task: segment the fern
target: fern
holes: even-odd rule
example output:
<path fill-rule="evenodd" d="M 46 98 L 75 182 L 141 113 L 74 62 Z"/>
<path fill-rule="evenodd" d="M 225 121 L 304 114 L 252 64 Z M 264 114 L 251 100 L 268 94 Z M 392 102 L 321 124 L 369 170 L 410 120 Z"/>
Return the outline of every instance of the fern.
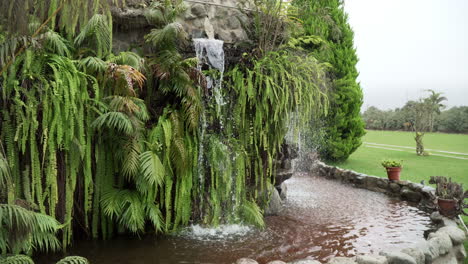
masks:
<path fill-rule="evenodd" d="M 55 263 L 58 264 L 88 264 L 90 263 L 86 258 L 78 256 L 69 256 L 62 259 Z"/>
<path fill-rule="evenodd" d="M 12 256 L 7 256 L 7 257 L 3 259 L 0 256 L 0 264 L 34 264 L 34 262 L 29 256 L 23 255 L 16 255 Z"/>

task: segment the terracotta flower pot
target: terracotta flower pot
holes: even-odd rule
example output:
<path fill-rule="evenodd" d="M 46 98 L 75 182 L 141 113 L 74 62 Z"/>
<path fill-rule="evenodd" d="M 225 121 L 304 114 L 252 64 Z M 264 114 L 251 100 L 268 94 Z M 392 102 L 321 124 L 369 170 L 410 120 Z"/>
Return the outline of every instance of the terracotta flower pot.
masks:
<path fill-rule="evenodd" d="M 390 180 L 399 181 L 400 179 L 400 173 L 402 169 L 401 167 L 386 167 L 386 169 L 389 181 Z"/>
<path fill-rule="evenodd" d="M 437 198 L 438 208 L 441 215 L 448 217 L 453 217 L 457 215 L 457 201 L 453 199 L 447 199 Z"/>

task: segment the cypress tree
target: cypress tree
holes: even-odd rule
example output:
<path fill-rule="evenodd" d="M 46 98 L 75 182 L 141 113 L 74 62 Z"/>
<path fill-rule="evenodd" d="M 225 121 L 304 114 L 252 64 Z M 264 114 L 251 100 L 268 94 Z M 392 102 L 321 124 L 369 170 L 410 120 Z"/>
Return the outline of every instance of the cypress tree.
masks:
<path fill-rule="evenodd" d="M 330 102 L 330 108 L 327 115 L 324 119 L 325 144 L 321 144 L 319 151 L 322 157 L 328 160 L 339 161 L 346 160 L 361 144 L 361 137 L 365 134 L 363 121 L 360 116 L 360 108 L 362 104 L 363 94 L 357 79 L 358 73 L 356 66 L 358 59 L 353 44 L 353 38 L 354 34 L 348 22 L 348 17 L 344 10 L 342 0 L 297 0 L 293 3 L 299 7 L 299 16 L 303 23 L 303 35 L 308 36 L 316 36 L 322 38 L 324 43 L 321 47 L 313 46 L 305 47 L 323 62 L 329 62 L 331 66 L 328 75 L 331 86 L 329 98 Z"/>

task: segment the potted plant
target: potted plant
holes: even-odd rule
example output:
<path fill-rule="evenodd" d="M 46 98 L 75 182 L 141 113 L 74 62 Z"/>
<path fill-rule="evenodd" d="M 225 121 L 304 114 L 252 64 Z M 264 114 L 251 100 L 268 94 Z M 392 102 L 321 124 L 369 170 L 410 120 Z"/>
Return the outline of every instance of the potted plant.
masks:
<path fill-rule="evenodd" d="M 389 159 L 381 161 L 381 165 L 386 169 L 389 181 L 390 180 L 400 180 L 400 175 L 402 168 L 402 160 L 394 160 Z"/>
<path fill-rule="evenodd" d="M 452 218 L 458 215 L 463 214 L 468 215 L 468 214 L 464 212 L 464 208 L 468 208 L 468 205 L 464 204 L 464 199 L 468 198 L 468 191 L 464 192 L 462 184 L 459 184 L 451 181 L 451 178 L 447 179 L 446 177 L 442 176 L 431 176 L 429 183 L 432 184 L 436 184 L 436 188 L 437 206 L 439 211 L 441 215 Z"/>

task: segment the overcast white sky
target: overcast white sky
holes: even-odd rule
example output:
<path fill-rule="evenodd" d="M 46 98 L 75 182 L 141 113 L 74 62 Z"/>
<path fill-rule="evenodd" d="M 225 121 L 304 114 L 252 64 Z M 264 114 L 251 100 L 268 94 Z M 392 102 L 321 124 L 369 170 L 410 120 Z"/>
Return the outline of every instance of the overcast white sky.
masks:
<path fill-rule="evenodd" d="M 345 0 L 345 9 L 349 15 L 349 21 L 355 33 L 355 44 L 360 61 L 358 67 L 360 74 L 359 80 L 364 93 L 363 111 L 369 106 L 376 106 L 382 109 L 394 108 L 403 106 L 407 100 L 413 100 L 426 95 L 424 89 L 432 89 L 443 93 L 449 100 L 445 103 L 450 106 L 468 105 L 468 0 Z"/>

